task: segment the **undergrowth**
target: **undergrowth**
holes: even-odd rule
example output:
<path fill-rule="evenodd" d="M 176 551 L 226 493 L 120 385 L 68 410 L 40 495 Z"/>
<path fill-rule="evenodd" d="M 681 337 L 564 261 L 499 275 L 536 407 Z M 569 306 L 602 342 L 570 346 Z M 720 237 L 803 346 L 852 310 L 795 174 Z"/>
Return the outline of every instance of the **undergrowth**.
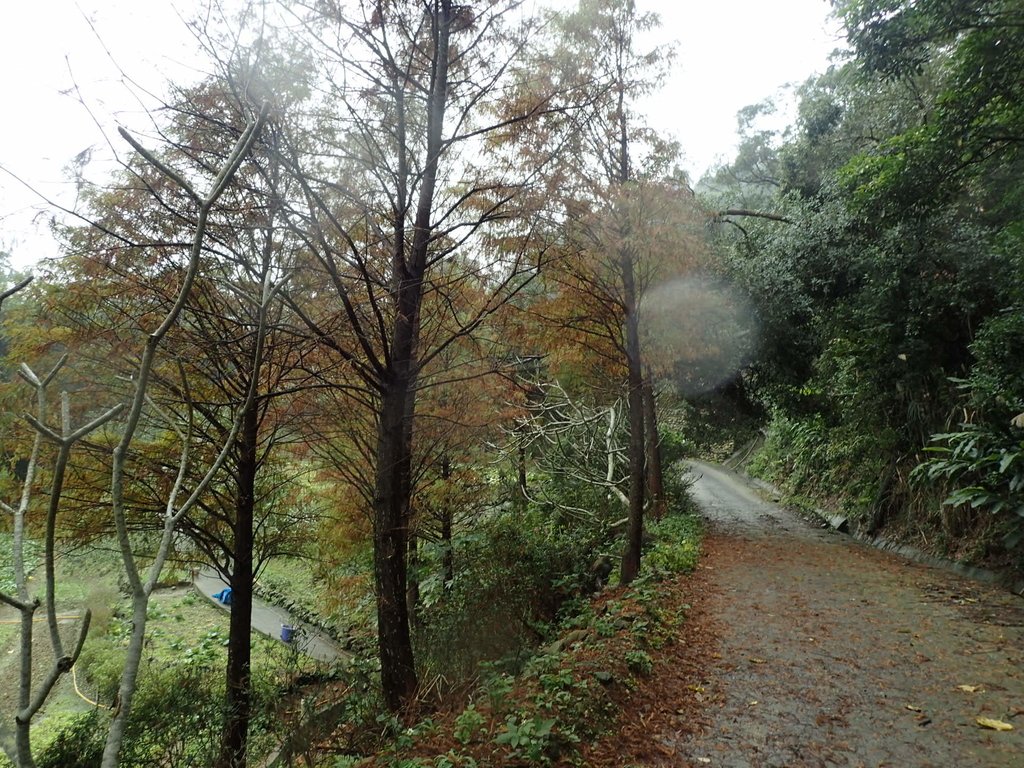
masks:
<path fill-rule="evenodd" d="M 533 650 L 528 657 L 505 658 L 479 665 L 477 677 L 460 698 L 457 693 L 412 724 L 386 715 L 377 719 L 385 742 L 376 755 L 360 759 L 356 754 L 334 755 L 333 768 L 358 765 L 385 768 L 473 768 L 489 766 L 579 765 L 579 748 L 609 729 L 643 679 L 657 672 L 658 651 L 672 642 L 685 612 L 664 607 L 661 583 L 691 571 L 698 559 L 700 529 L 696 517 L 676 513 L 649 524 L 643 576 L 627 587 L 609 587 L 595 595 L 581 595 L 563 602 L 549 634 L 549 642 Z"/>

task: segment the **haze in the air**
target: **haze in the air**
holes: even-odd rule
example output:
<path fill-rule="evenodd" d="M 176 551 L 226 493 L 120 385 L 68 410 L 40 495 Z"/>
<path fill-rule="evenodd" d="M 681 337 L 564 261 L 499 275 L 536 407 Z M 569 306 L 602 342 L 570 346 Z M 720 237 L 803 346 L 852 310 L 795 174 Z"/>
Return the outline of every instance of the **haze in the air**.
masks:
<path fill-rule="evenodd" d="M 73 206 L 75 189 L 73 167 L 111 155 L 111 145 L 121 151 L 115 126 L 138 123 L 168 78 L 194 79 L 204 66 L 184 20 L 196 16 L 203 0 L 175 0 L 171 2 L 116 0 L 51 0 L 45 3 L 7 3 L 0 13 L 0 100 L 5 106 L 6 119 L 0 123 L 0 251 L 10 252 L 15 265 L 23 266 L 53 254 L 48 229 L 51 213 L 42 196 Z M 726 5 L 670 0 L 639 0 L 638 10 L 659 13 L 663 27 L 651 37 L 651 44 L 677 41 L 677 55 L 664 91 L 648 100 L 649 119 L 658 130 L 676 137 L 684 150 L 683 167 L 695 181 L 717 160 L 728 159 L 735 148 L 735 113 L 742 107 L 773 96 L 784 84 L 798 82 L 826 67 L 829 53 L 839 44 L 837 25 L 828 18 L 829 4 L 820 0 L 790 0 L 784 4 L 737 0 Z M 550 5 L 571 6 L 566 0 L 553 0 Z"/>

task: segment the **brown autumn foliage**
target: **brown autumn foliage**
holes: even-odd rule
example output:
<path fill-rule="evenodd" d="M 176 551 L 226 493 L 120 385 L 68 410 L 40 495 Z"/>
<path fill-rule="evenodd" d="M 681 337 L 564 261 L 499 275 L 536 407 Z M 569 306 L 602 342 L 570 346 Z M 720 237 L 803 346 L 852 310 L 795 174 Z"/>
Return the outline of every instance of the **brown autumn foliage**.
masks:
<path fill-rule="evenodd" d="M 708 259 L 701 234 L 702 216 L 688 188 L 673 182 L 638 182 L 621 190 L 601 205 L 579 203 L 571 210 L 564 253 L 545 272 L 544 281 L 549 290 L 534 311 L 546 321 L 540 329 L 544 347 L 552 351 L 549 358 L 553 374 L 600 391 L 620 392 L 625 376 L 625 309 L 618 261 L 624 232 L 628 232 L 628 247 L 635 263 L 640 314 L 641 337 L 647 342 L 650 335 L 645 330 L 645 296 L 664 284 L 699 275 Z M 644 360 L 658 375 L 668 371 L 671 363 L 654 344 L 644 344 Z"/>

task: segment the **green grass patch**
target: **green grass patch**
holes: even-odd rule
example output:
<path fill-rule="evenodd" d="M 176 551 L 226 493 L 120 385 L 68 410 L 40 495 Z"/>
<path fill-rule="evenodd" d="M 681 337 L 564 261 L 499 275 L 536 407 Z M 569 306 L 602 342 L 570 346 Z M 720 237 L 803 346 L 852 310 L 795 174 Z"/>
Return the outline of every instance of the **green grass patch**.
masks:
<path fill-rule="evenodd" d="M 310 561 L 306 558 L 296 557 L 275 558 L 267 563 L 260 575 L 259 580 L 262 585 L 284 592 L 292 594 L 310 608 L 317 607 L 319 589 L 312 570 Z"/>
<path fill-rule="evenodd" d="M 692 571 L 698 561 L 700 549 L 701 529 L 699 518 L 690 514 L 669 514 L 661 520 L 651 522 L 647 527 L 652 542 L 644 556 L 643 567 L 648 570 L 665 575 Z"/>

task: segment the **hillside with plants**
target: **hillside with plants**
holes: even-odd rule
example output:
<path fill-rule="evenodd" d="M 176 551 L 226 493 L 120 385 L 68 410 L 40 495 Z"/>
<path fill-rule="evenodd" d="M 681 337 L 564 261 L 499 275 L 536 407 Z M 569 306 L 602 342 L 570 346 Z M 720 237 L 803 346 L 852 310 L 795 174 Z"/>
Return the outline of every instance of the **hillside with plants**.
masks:
<path fill-rule="evenodd" d="M 742 405 L 754 404 L 764 419 L 764 445 L 752 460 L 751 471 L 781 485 L 795 502 L 839 510 L 867 534 L 894 537 L 943 555 L 1020 569 L 1024 513 L 1021 414 L 1024 409 L 1024 308 L 1019 277 L 1022 272 L 1021 139 L 1023 135 L 1021 10 L 1012 2 L 867 2 L 838 3 L 852 51 L 824 74 L 797 87 L 798 109 L 796 124 L 780 134 L 758 129 L 758 119 L 772 104 L 754 105 L 740 115 L 746 134 L 736 160 L 702 183 L 704 198 L 721 213 L 714 237 L 728 273 L 748 290 L 761 319 L 759 357 L 742 375 Z"/>

